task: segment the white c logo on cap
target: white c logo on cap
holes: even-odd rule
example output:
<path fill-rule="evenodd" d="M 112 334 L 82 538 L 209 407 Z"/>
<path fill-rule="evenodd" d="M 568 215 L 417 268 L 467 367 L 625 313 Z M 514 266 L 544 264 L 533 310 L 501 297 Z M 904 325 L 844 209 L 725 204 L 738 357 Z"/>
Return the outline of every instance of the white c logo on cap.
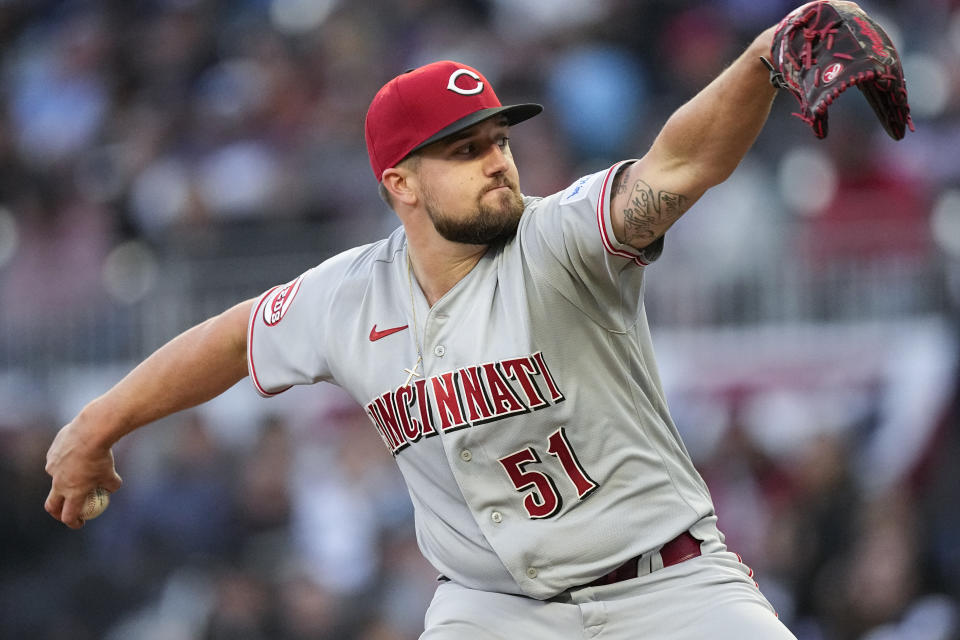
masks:
<path fill-rule="evenodd" d="M 483 91 L 484 83 L 480 80 L 480 76 L 471 70 L 460 68 L 451 74 L 448 83 L 447 89 L 463 95 L 474 95 Z M 456 85 L 456 80 L 462 75 L 466 75 L 477 81 L 477 85 L 475 88 L 466 90 L 461 88 Z"/>

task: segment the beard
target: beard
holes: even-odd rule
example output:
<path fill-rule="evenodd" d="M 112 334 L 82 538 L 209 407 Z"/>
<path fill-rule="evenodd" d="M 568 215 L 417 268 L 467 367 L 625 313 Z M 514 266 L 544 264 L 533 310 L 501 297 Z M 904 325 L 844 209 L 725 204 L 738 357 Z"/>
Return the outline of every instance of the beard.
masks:
<path fill-rule="evenodd" d="M 524 209 L 523 200 L 518 188 L 505 179 L 486 189 L 478 198 L 475 208 L 471 214 L 459 220 L 445 215 L 430 192 L 424 191 L 424 206 L 437 232 L 448 241 L 466 244 L 487 245 L 506 241 L 515 235 Z M 483 197 L 490 189 L 506 185 L 509 190 L 498 193 L 493 203 L 483 202 Z"/>

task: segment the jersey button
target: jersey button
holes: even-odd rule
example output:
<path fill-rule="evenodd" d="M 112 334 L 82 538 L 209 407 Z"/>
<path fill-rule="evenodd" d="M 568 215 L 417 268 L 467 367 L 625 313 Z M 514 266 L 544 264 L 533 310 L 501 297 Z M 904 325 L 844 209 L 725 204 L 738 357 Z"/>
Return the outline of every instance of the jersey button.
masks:
<path fill-rule="evenodd" d="M 465 449 L 461 451 L 460 455 L 461 459 L 465 462 L 470 462 L 472 458 L 472 454 L 469 449 Z"/>
<path fill-rule="evenodd" d="M 497 524 L 501 523 L 503 518 L 501 513 L 499 511 L 496 511 L 492 512 L 491 517 L 492 521 Z"/>
<path fill-rule="evenodd" d="M 535 579 L 538 575 L 538 573 L 537 569 L 531 567 L 526 570 L 526 574 L 528 578 L 533 579 Z"/>
<path fill-rule="evenodd" d="M 434 355 L 438 357 L 443 357 L 445 353 L 445 347 L 442 345 L 437 345 L 434 349 Z"/>

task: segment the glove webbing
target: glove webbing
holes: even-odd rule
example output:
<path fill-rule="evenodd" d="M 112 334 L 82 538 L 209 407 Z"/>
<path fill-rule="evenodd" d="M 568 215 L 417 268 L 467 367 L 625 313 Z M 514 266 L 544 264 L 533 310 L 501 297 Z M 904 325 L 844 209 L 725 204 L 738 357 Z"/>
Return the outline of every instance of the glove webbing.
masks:
<path fill-rule="evenodd" d="M 805 42 L 801 55 L 803 69 L 807 70 L 818 62 L 813 59 L 813 43 L 818 40 L 826 40 L 825 46 L 828 51 L 833 48 L 834 40 L 834 34 L 838 33 L 843 20 L 836 20 L 818 28 L 808 26 L 804 27 L 803 35 Z M 803 24 L 820 24 L 823 2 L 810 9 L 800 20 Z M 815 20 L 810 22 L 811 17 Z"/>

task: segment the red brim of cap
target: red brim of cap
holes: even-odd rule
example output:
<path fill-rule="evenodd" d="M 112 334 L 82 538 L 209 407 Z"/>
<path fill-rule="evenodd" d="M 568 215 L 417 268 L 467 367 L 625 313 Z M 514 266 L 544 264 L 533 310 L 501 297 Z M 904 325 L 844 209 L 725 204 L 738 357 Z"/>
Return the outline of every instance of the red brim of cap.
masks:
<path fill-rule="evenodd" d="M 487 108 L 476 111 L 448 125 L 415 147 L 407 154 L 408 156 L 416 151 L 481 122 L 498 115 L 502 115 L 506 117 L 508 125 L 512 126 L 535 116 L 543 110 L 542 105 L 534 103 L 521 104 Z"/>

